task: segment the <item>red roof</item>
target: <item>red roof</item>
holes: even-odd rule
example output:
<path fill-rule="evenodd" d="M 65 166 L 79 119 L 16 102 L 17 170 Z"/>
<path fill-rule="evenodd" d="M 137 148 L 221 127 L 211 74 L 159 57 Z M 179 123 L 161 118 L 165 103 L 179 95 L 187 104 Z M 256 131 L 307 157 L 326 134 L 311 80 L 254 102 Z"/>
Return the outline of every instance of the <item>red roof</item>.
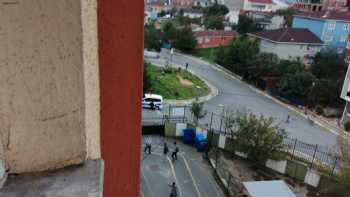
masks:
<path fill-rule="evenodd" d="M 283 29 L 272 30 L 268 30 L 257 32 L 249 33 L 250 36 L 257 37 L 261 39 L 269 40 L 274 42 L 291 43 L 298 43 L 319 44 L 323 44 L 323 42 L 314 34 L 309 30 L 305 28 L 281 28 Z"/>
<path fill-rule="evenodd" d="M 230 37 L 228 36 L 232 37 L 236 35 L 236 32 L 234 31 L 217 30 L 216 30 L 212 30 L 208 31 L 200 31 L 194 32 L 194 36 L 197 37 L 206 37 L 221 36 Z"/>
<path fill-rule="evenodd" d="M 273 4 L 273 1 L 271 0 L 247 0 L 253 3 L 270 4 Z"/>
<path fill-rule="evenodd" d="M 350 11 L 342 11 L 328 10 L 324 10 L 326 11 L 314 12 L 304 12 L 296 14 L 295 16 L 299 16 L 307 18 L 323 19 L 338 20 L 346 21 L 350 21 Z"/>

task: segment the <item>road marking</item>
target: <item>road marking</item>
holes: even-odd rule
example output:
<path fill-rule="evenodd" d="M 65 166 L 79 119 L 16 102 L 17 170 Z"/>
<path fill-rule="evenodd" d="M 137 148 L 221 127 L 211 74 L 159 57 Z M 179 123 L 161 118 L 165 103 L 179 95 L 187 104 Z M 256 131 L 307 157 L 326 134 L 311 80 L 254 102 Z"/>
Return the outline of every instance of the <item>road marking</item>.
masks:
<path fill-rule="evenodd" d="M 177 178 L 176 175 L 174 167 L 172 163 L 172 162 L 168 156 L 166 157 L 171 167 L 172 172 L 177 186 L 179 192 L 178 192 L 180 195 L 180 197 L 184 195 L 182 195 L 182 190 L 179 183 Z"/>
<path fill-rule="evenodd" d="M 188 172 L 189 172 L 189 174 L 191 178 L 194 185 L 195 189 L 197 193 L 197 195 L 198 197 L 202 197 L 199 191 L 199 189 L 195 180 L 192 174 L 192 173 L 191 169 L 190 169 L 186 159 L 183 155 L 184 154 L 180 154 L 180 155 L 183 159 Z"/>

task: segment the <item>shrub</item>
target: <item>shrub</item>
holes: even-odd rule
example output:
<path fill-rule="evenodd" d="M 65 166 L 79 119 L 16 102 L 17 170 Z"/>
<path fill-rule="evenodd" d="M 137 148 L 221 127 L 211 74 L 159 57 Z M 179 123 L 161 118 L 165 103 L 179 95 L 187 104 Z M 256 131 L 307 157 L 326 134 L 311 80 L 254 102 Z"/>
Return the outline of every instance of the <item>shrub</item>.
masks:
<path fill-rule="evenodd" d="M 344 127 L 346 131 L 350 131 L 350 121 L 347 121 L 344 125 Z"/>
<path fill-rule="evenodd" d="M 324 112 L 323 108 L 319 105 L 318 104 L 315 108 L 315 110 L 316 114 L 321 115 L 325 114 L 324 113 Z"/>

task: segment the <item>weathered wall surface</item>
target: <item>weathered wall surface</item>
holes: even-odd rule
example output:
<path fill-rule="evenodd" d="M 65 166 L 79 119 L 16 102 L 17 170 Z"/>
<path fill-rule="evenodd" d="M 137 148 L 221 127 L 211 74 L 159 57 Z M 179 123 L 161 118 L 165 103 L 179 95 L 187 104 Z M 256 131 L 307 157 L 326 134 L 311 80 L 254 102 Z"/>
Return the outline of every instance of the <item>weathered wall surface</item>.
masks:
<path fill-rule="evenodd" d="M 143 62 L 143 33 L 144 11 L 144 1 L 138 0 L 98 0 L 98 7 L 99 61 L 100 80 L 101 110 L 101 147 L 102 157 L 105 162 L 104 191 L 104 197 L 140 197 L 140 170 L 141 128 L 141 109 Z"/>
<path fill-rule="evenodd" d="M 0 133 L 4 143 L 6 160 L 11 172 L 23 172 L 44 170 L 81 162 L 86 158 L 86 153 L 84 113 L 84 87 L 82 45 L 82 31 L 80 6 L 80 1 L 72 0 L 0 0 Z"/>
<path fill-rule="evenodd" d="M 98 46 L 97 23 L 97 0 L 81 0 L 82 12 L 81 11 L 82 16 L 83 40 L 83 52 L 84 76 L 85 98 L 85 121 L 86 141 L 88 157 L 90 159 L 95 159 L 100 158 L 101 153 L 100 152 L 100 99 L 99 79 L 98 56 Z"/>

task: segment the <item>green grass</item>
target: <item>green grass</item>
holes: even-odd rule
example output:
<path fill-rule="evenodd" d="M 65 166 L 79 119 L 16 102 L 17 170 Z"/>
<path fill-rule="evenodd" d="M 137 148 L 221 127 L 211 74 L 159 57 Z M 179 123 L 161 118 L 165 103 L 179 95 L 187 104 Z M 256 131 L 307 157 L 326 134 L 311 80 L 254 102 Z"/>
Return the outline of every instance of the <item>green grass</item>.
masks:
<path fill-rule="evenodd" d="M 215 58 L 216 50 L 217 52 L 218 48 L 205 48 L 203 49 L 196 49 L 196 53 L 195 55 L 202 58 L 207 61 L 211 63 L 214 63 L 215 62 Z"/>
<path fill-rule="evenodd" d="M 208 86 L 201 79 L 194 75 L 193 75 L 187 71 L 183 70 L 180 71 L 176 69 L 166 69 L 162 68 L 149 64 L 146 68 L 151 81 L 151 86 L 150 91 L 153 93 L 162 95 L 166 99 L 188 99 L 205 96 L 209 94 L 210 90 Z M 188 86 L 184 85 L 180 83 L 178 76 L 181 76 L 181 78 L 191 81 L 194 85 Z"/>

